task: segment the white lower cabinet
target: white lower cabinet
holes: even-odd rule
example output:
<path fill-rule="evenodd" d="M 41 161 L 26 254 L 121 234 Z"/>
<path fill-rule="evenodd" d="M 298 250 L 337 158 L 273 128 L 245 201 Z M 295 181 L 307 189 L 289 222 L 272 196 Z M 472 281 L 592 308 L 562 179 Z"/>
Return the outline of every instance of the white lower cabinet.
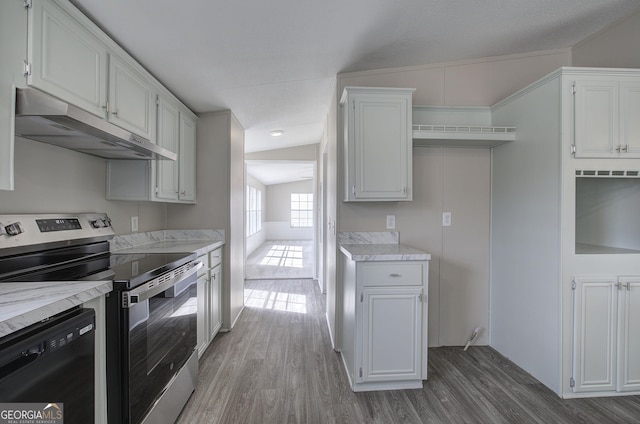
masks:
<path fill-rule="evenodd" d="M 575 277 L 574 341 L 573 392 L 623 392 L 640 390 L 640 277 L 606 276 L 602 277 Z"/>
<path fill-rule="evenodd" d="M 362 371 L 356 379 L 357 382 L 379 382 L 409 380 L 421 380 L 421 356 L 422 304 L 421 300 L 422 288 L 418 286 L 414 288 L 364 288 L 363 293 L 362 310 L 363 340 Z"/>
<path fill-rule="evenodd" d="M 204 266 L 200 269 L 198 275 L 197 298 L 197 349 L 199 358 L 203 355 L 206 349 L 219 331 L 222 323 L 221 314 L 221 300 L 222 258 L 222 248 L 217 249 L 199 257 L 197 260 L 203 262 Z"/>
<path fill-rule="evenodd" d="M 343 264 L 343 320 L 341 354 L 353 391 L 366 391 L 421 388 L 426 377 L 427 340 L 426 333 L 427 325 L 428 261 L 390 261 L 358 262 L 345 258 Z"/>

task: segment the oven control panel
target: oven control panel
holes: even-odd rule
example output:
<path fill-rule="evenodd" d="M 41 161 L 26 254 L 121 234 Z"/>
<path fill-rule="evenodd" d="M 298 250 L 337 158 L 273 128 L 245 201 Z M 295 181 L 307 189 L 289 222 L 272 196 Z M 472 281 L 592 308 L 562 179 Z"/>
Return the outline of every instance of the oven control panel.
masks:
<path fill-rule="evenodd" d="M 81 229 L 82 228 L 78 218 L 58 218 L 56 219 L 35 219 L 36 223 L 41 232 L 61 231 L 77 229 Z"/>
<path fill-rule="evenodd" d="M 103 213 L 85 213 L 77 214 L 58 213 L 50 214 L 0 215 L 0 256 L 22 253 L 29 251 L 41 250 L 61 246 L 67 246 L 90 242 L 96 242 L 111 239 L 115 233 L 108 216 Z"/>

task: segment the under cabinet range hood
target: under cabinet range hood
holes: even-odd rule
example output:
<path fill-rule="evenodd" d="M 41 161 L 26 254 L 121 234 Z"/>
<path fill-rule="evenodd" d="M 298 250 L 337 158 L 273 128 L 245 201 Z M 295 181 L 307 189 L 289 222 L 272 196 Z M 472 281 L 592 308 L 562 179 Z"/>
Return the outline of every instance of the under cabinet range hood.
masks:
<path fill-rule="evenodd" d="M 86 111 L 46 94 L 30 88 L 16 89 L 16 103 L 15 130 L 16 136 L 43 142 L 100 157 L 112 159 L 154 159 L 177 160 L 177 154 L 136 135 Z"/>

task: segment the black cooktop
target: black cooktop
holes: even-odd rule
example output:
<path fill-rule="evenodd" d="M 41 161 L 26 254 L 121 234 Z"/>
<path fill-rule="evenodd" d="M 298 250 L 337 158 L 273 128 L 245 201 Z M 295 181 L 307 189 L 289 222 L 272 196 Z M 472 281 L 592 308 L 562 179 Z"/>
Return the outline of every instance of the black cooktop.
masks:
<path fill-rule="evenodd" d="M 98 253 L 85 249 L 80 253 L 77 247 L 72 249 L 60 249 L 52 252 L 12 257 L 0 258 L 0 282 L 24 282 L 96 280 L 113 280 L 115 289 L 125 289 L 134 287 L 195 259 L 196 253 L 147 253 L 123 254 L 104 252 Z"/>

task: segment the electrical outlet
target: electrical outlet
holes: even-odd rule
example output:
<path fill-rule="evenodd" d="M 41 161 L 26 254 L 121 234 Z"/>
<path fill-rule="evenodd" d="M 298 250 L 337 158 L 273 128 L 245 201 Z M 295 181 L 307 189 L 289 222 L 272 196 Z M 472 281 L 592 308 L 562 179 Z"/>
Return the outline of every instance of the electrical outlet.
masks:
<path fill-rule="evenodd" d="M 137 232 L 138 230 L 138 216 L 132 216 L 131 219 L 131 232 Z"/>
<path fill-rule="evenodd" d="M 452 225 L 452 217 L 451 212 L 443 212 L 442 219 L 442 226 L 444 227 L 448 227 Z"/>
<path fill-rule="evenodd" d="M 392 230 L 395 229 L 396 223 L 396 216 L 394 215 L 387 215 L 386 218 L 386 229 Z"/>

